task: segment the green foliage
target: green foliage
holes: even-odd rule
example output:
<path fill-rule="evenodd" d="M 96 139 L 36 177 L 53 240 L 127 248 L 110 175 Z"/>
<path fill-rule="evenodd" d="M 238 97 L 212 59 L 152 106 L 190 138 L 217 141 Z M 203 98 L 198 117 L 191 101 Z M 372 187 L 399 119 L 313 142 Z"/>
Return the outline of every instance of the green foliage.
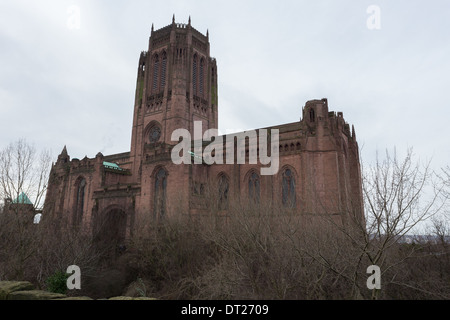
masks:
<path fill-rule="evenodd" d="M 138 278 L 137 281 L 138 281 L 140 286 L 136 288 L 136 290 L 138 293 L 140 297 L 145 297 L 147 296 L 146 287 L 142 279 L 143 278 Z"/>
<path fill-rule="evenodd" d="M 217 87 L 213 85 L 212 84 L 211 91 L 211 98 L 212 104 L 213 102 L 216 106 L 217 104 L 217 96 L 218 98 L 217 91 Z"/>
<path fill-rule="evenodd" d="M 46 282 L 47 286 L 47 290 L 51 292 L 56 293 L 66 294 L 67 290 L 67 280 L 69 276 L 70 275 L 62 271 L 58 271 L 54 273 L 54 274 L 47 278 Z"/>

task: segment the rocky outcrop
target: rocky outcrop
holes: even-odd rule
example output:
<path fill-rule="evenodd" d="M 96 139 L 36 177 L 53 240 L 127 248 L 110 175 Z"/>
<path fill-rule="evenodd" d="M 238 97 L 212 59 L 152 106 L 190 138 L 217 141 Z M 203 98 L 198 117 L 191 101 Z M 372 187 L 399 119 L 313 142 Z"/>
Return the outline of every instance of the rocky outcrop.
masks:
<path fill-rule="evenodd" d="M 34 289 L 34 287 L 30 282 L 20 281 L 0 281 L 0 300 L 8 300 L 8 297 L 11 293 L 19 291 L 30 290 Z"/>
<path fill-rule="evenodd" d="M 95 300 L 91 298 L 83 296 L 79 297 L 68 297 L 67 295 L 40 290 L 36 290 L 34 286 L 30 282 L 22 281 L 0 281 L 0 300 Z M 137 297 L 120 296 L 107 299 L 108 300 L 155 300 L 154 298 L 142 297 Z"/>

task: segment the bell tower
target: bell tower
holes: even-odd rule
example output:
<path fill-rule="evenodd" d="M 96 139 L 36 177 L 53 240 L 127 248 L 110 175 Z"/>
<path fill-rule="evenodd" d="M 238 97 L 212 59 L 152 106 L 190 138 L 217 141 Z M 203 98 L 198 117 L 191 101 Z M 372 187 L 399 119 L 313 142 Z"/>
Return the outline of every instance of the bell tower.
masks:
<path fill-rule="evenodd" d="M 187 24 L 175 23 L 175 15 L 171 24 L 157 30 L 152 26 L 148 50 L 141 52 L 138 65 L 131 145 L 131 156 L 137 160 L 143 155 L 145 149 L 157 144 L 174 145 L 179 143 L 170 139 L 173 131 L 181 128 L 189 130 L 193 135 L 194 121 L 202 121 L 203 132 L 209 129 L 218 129 L 217 63 L 210 55 L 209 31 L 205 35 L 192 27 L 190 16 Z"/>

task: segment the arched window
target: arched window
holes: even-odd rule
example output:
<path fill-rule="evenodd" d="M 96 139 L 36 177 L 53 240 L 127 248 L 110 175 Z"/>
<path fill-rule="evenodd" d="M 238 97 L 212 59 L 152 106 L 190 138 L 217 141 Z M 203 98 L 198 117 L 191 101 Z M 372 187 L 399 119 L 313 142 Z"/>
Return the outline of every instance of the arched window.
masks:
<path fill-rule="evenodd" d="M 197 55 L 194 55 L 193 64 L 193 74 L 192 78 L 193 86 L 193 94 L 196 95 L 197 91 Z"/>
<path fill-rule="evenodd" d="M 221 175 L 219 178 L 218 184 L 219 200 L 218 204 L 219 210 L 223 210 L 228 208 L 228 201 L 229 183 L 227 178 L 225 175 Z"/>
<path fill-rule="evenodd" d="M 155 55 L 154 59 L 153 68 L 153 84 L 152 88 L 153 92 L 156 92 L 158 83 L 158 73 L 159 63 L 159 59 L 158 55 Z"/>
<path fill-rule="evenodd" d="M 260 201 L 260 179 L 259 175 L 255 172 L 252 172 L 249 178 L 248 184 L 249 192 L 249 199 L 255 203 L 259 203 Z"/>
<path fill-rule="evenodd" d="M 144 134 L 148 137 L 148 141 L 147 139 L 146 142 L 155 143 L 159 141 L 161 137 L 161 126 L 157 121 L 153 121 L 152 120 L 145 130 L 146 133 Z"/>
<path fill-rule="evenodd" d="M 315 113 L 314 109 L 310 109 L 310 120 L 311 122 L 315 122 Z"/>
<path fill-rule="evenodd" d="M 202 96 L 203 96 L 204 77 L 204 66 L 205 60 L 202 58 L 200 61 L 199 81 L 199 95 Z"/>
<path fill-rule="evenodd" d="M 167 56 L 166 52 L 163 52 L 162 58 L 161 75 L 161 88 L 162 90 L 165 86 L 166 78 L 166 72 L 167 60 Z"/>
<path fill-rule="evenodd" d="M 150 136 L 149 136 L 151 144 L 152 143 L 156 143 L 160 138 L 161 134 L 161 130 L 158 126 L 154 126 L 151 130 L 150 132 Z"/>
<path fill-rule="evenodd" d="M 157 171 L 155 176 L 154 195 L 154 217 L 157 219 L 163 218 L 166 213 L 166 200 L 167 178 L 167 172 L 162 168 Z"/>
<path fill-rule="evenodd" d="M 82 220 L 84 211 L 84 204 L 85 194 L 86 180 L 83 178 L 79 178 L 76 184 L 76 199 L 75 208 L 74 212 L 73 223 L 75 226 L 80 224 Z"/>
<path fill-rule="evenodd" d="M 285 169 L 282 176 L 282 202 L 284 207 L 290 208 L 294 208 L 296 205 L 296 200 L 295 179 L 293 173 L 290 169 Z"/>

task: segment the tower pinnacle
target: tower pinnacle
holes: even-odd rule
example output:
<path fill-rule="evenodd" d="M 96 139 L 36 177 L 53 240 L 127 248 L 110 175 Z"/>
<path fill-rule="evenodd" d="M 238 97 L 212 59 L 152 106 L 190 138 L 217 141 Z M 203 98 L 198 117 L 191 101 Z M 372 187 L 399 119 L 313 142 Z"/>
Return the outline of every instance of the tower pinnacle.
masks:
<path fill-rule="evenodd" d="M 63 156 L 67 156 L 68 154 L 67 149 L 65 144 L 64 147 L 60 155 Z"/>
<path fill-rule="evenodd" d="M 70 158 L 67 151 L 66 145 L 65 145 L 62 151 L 58 156 L 58 162 L 62 163 L 66 163 L 68 162 Z"/>

